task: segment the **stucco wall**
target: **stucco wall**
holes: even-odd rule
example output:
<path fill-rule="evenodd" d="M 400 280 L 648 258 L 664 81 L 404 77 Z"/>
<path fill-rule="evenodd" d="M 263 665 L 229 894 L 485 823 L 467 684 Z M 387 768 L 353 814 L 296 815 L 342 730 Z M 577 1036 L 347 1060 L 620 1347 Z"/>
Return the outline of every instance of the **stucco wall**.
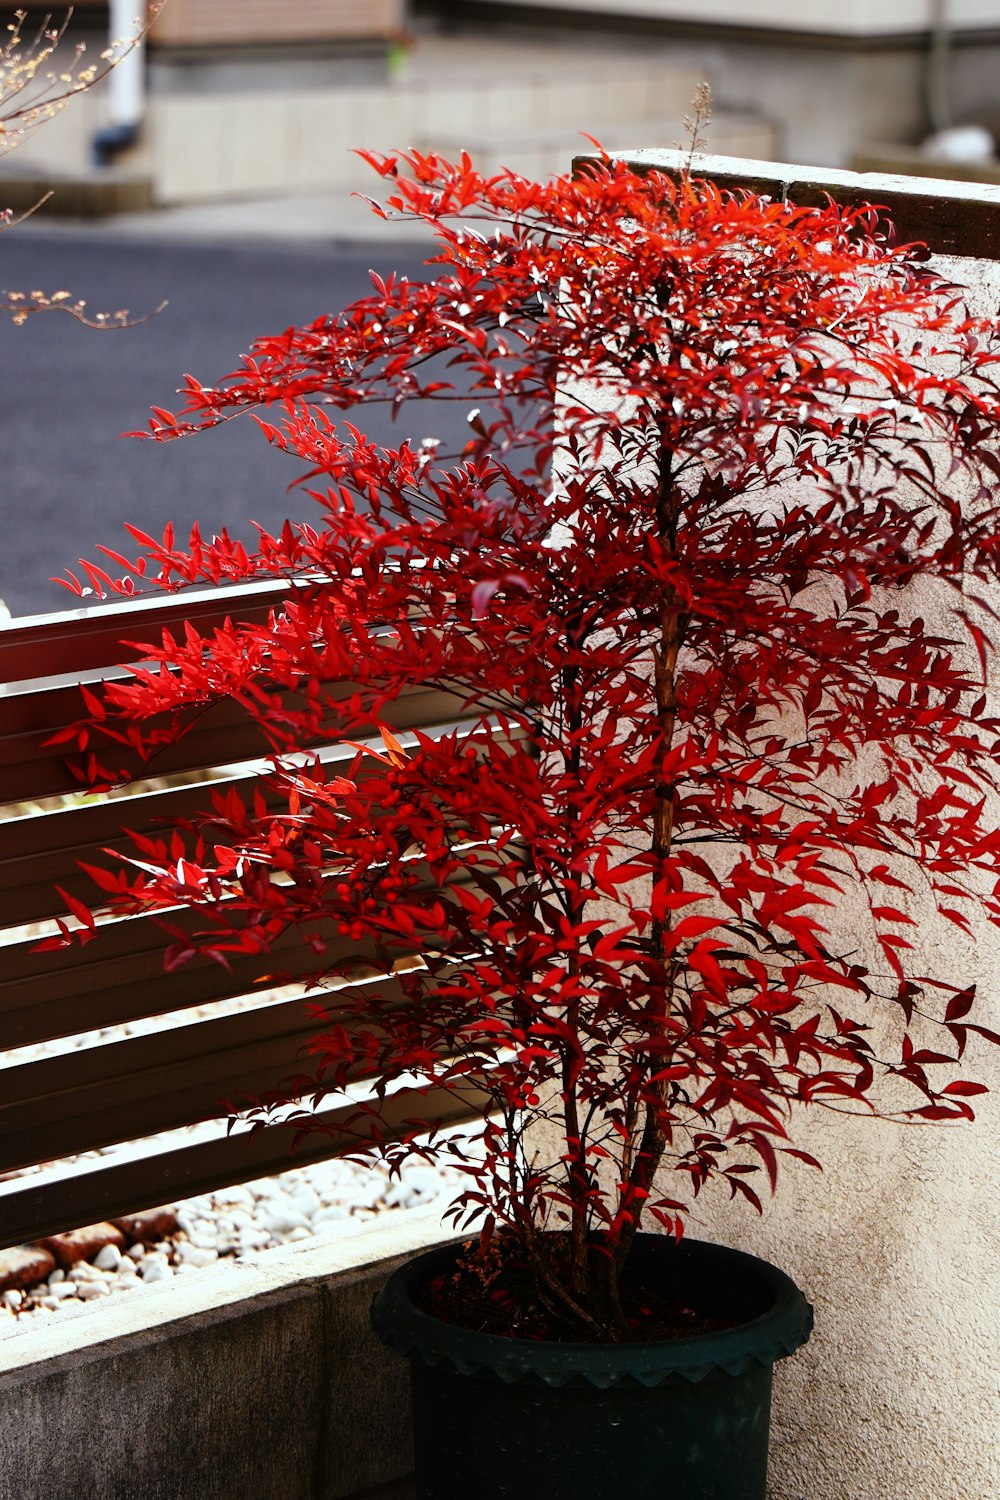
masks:
<path fill-rule="evenodd" d="M 855 1500 L 994 1500 L 1000 1491 L 1000 1278 L 996 1259 L 1000 1236 L 1000 1051 L 983 1044 L 968 1051 L 962 1072 L 992 1086 L 993 1093 L 978 1101 L 976 1123 L 962 1126 L 898 1125 L 819 1114 L 802 1118 L 798 1142 L 824 1162 L 824 1173 L 792 1170 L 762 1220 L 711 1197 L 697 1209 L 691 1228 L 775 1260 L 794 1276 L 816 1305 L 817 1330 L 809 1347 L 778 1370 L 771 1490 L 772 1500 L 807 1500 L 816 1495 Z M 981 923 L 973 945 L 926 922 L 917 931 L 914 965 L 979 985 L 979 1023 L 1000 1030 L 1000 933 Z M 995 317 L 1000 303 L 1000 265 L 993 261 L 949 258 L 938 263 L 968 289 L 972 310 Z M 934 613 L 935 600 L 913 600 L 922 613 Z M 841 919 L 852 921 L 849 902 Z"/>
<path fill-rule="evenodd" d="M 762 1218 L 711 1193 L 694 1212 L 691 1232 L 757 1253 L 789 1272 L 816 1306 L 816 1329 L 809 1346 L 776 1369 L 770 1500 L 994 1500 L 1000 1490 L 998 1370 L 1000 1310 L 996 1268 L 998 1144 L 1000 1137 L 1000 1097 L 995 1092 L 979 1111 L 976 1124 L 948 1130 L 813 1117 L 797 1132 L 797 1142 L 824 1159 L 824 1173 L 790 1170 Z"/>
<path fill-rule="evenodd" d="M 695 68 L 711 85 L 716 112 L 764 116 L 778 132 L 777 156 L 789 160 L 845 167 L 859 154 L 886 144 L 917 146 L 936 129 L 930 108 L 929 0 L 853 0 L 818 0 L 793 6 L 786 0 L 545 0 L 420 0 L 420 4 L 461 26 L 480 26 L 482 36 L 506 26 L 523 35 L 586 42 L 610 54 L 639 40 L 667 64 Z M 995 0 L 951 0 L 948 11 L 952 29 L 950 45 L 939 76 L 955 124 L 974 123 L 1000 135 L 1000 112 L 996 84 L 1000 55 L 1000 11 Z M 648 144 L 677 139 L 682 112 L 670 137 L 647 135 Z M 732 150 L 708 130 L 715 152 Z"/>
<path fill-rule="evenodd" d="M 988 1083 L 995 1092 L 977 1101 L 977 1121 L 957 1126 L 892 1124 L 815 1109 L 801 1113 L 793 1131 L 794 1143 L 824 1162 L 823 1173 L 791 1163 L 762 1217 L 720 1188 L 707 1189 L 692 1212 L 688 1233 L 744 1249 L 780 1265 L 799 1283 L 816 1307 L 816 1331 L 808 1347 L 777 1368 L 769 1500 L 995 1500 L 1000 1491 L 1000 1276 L 996 1265 L 1000 1231 L 1000 1048 L 969 1044 L 961 1076 Z M 980 922 L 974 944 L 915 905 L 919 921 L 912 970 L 979 985 L 978 1022 L 1000 1031 L 1000 932 Z M 899 182 L 901 218 L 932 240 L 937 225 L 946 244 L 962 238 L 962 216 L 940 183 L 922 200 Z M 1000 264 L 991 259 L 940 259 L 942 268 L 968 288 L 972 310 L 995 318 L 1000 304 Z M 836 929 L 861 935 L 870 924 L 847 897 L 837 916 Z M 706 163 L 705 174 L 753 177 L 752 163 Z M 942 607 L 933 590 L 911 600 L 912 609 L 932 620 Z M 872 178 L 865 196 L 884 203 L 890 184 Z M 986 218 L 974 229 L 970 211 L 968 237 L 990 238 Z M 985 190 L 978 203 L 987 215 L 997 203 L 995 190 Z M 668 166 L 677 159 L 649 151 L 643 160 Z M 857 197 L 859 180 L 848 173 L 841 185 Z M 837 178 L 825 173 L 821 188 L 837 193 Z M 677 1187 L 663 1181 L 665 1195 Z"/>

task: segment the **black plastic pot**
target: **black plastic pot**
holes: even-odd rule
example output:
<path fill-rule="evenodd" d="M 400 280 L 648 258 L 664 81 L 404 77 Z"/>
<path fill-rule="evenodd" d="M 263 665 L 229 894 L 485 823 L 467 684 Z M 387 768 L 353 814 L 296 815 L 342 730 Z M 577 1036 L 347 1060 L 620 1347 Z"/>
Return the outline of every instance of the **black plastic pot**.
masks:
<path fill-rule="evenodd" d="M 808 1340 L 813 1311 L 791 1279 L 767 1262 L 715 1244 L 642 1234 L 631 1251 L 638 1271 L 654 1285 L 680 1289 L 694 1304 L 741 1321 L 730 1329 L 667 1342 L 603 1345 L 516 1341 L 465 1330 L 429 1316 L 415 1306 L 410 1293 L 452 1265 L 459 1247 L 451 1244 L 422 1255 L 396 1271 L 372 1303 L 372 1325 L 381 1340 L 410 1358 L 418 1500 L 501 1500 L 765 1500 L 772 1365 Z"/>

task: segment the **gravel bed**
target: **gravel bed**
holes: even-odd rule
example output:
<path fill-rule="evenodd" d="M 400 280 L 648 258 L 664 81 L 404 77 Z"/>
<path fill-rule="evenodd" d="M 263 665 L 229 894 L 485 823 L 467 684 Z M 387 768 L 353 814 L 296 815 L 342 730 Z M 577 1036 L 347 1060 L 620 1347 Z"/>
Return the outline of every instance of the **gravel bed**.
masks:
<path fill-rule="evenodd" d="M 0 1293 L 0 1337 L 13 1335 L 52 1319 L 85 1314 L 100 1302 L 194 1274 L 211 1274 L 211 1268 L 297 1242 L 354 1235 L 378 1215 L 402 1214 L 440 1201 L 442 1211 L 469 1178 L 448 1164 L 430 1165 L 415 1157 L 394 1177 L 379 1160 L 364 1164 L 335 1159 L 177 1202 L 177 1232 L 152 1245 L 132 1244 L 124 1252 L 108 1244 L 89 1261 L 81 1261 L 67 1270 L 55 1269 L 46 1280 L 22 1292 L 11 1288 Z"/>

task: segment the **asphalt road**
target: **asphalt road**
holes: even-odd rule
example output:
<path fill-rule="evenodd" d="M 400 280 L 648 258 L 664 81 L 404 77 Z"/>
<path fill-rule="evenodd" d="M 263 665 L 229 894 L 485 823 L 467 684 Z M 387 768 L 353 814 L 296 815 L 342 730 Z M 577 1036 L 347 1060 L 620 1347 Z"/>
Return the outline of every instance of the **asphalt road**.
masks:
<path fill-rule="evenodd" d="M 24 291 L 68 289 L 94 312 L 126 308 L 138 316 L 168 298 L 169 307 L 149 322 L 127 330 L 92 331 L 55 312 L 30 318 L 20 327 L 0 322 L 0 596 L 15 616 L 70 607 L 78 601 L 50 580 L 82 556 L 97 560 L 96 542 L 129 552 L 124 520 L 156 534 L 171 519 L 182 536 L 196 519 L 208 535 L 227 527 L 233 535 L 252 541 L 251 519 L 273 528 L 285 518 L 309 518 L 313 505 L 301 491 L 288 488 L 306 466 L 270 449 L 252 421 L 244 418 L 186 440 L 164 444 L 119 438 L 121 433 L 146 427 L 151 404 L 175 408 L 175 393 L 185 371 L 209 383 L 235 368 L 254 337 L 335 312 L 371 290 L 368 270 L 422 276 L 422 252 L 413 246 L 291 249 L 281 246 L 153 245 L 67 234 L 32 234 L 27 225 L 0 236 L 0 287 Z M 440 436 L 452 451 L 467 435 L 464 406 L 435 404 L 433 409 L 407 408 L 394 426 L 382 408 L 368 408 L 358 425 L 378 442 L 397 444 L 405 437 Z"/>

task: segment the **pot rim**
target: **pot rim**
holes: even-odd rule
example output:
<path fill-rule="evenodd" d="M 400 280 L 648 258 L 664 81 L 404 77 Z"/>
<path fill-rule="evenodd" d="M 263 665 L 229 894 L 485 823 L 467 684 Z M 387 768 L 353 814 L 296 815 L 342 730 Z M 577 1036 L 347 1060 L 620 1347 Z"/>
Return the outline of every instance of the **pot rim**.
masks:
<path fill-rule="evenodd" d="M 599 1344 L 514 1340 L 449 1324 L 414 1306 L 410 1289 L 448 1267 L 464 1240 L 451 1241 L 409 1261 L 395 1271 L 372 1302 L 372 1328 L 383 1341 L 398 1352 L 432 1366 L 445 1366 L 462 1375 L 498 1378 L 507 1383 L 528 1379 L 555 1386 L 577 1380 L 604 1387 L 630 1382 L 650 1387 L 673 1381 L 695 1383 L 705 1379 L 737 1376 L 753 1365 L 766 1369 L 807 1342 L 813 1323 L 813 1310 L 798 1287 L 782 1270 L 759 1258 L 713 1242 L 685 1239 L 678 1243 L 666 1235 L 642 1234 L 635 1242 L 664 1255 L 678 1254 L 691 1264 L 716 1265 L 716 1274 L 761 1285 L 774 1294 L 766 1310 L 729 1329 L 672 1340 Z"/>

